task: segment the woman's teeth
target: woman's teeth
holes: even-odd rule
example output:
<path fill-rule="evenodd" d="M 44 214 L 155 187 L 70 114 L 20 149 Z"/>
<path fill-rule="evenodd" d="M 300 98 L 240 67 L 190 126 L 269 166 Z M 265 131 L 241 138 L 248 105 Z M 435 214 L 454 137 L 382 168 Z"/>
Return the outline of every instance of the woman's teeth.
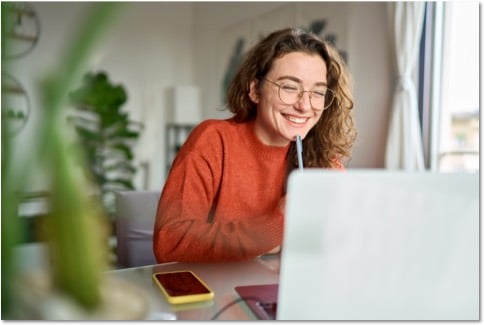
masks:
<path fill-rule="evenodd" d="M 302 124 L 306 122 L 307 120 L 307 118 L 291 116 L 285 115 L 285 118 L 291 122 L 298 124 Z"/>

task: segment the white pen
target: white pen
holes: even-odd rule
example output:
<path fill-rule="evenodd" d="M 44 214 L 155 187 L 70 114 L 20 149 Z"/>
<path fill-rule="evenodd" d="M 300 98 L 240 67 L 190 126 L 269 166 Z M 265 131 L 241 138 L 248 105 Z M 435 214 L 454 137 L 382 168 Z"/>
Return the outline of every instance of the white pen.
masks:
<path fill-rule="evenodd" d="M 299 170 L 302 171 L 303 171 L 303 166 L 302 151 L 302 140 L 300 135 L 296 135 L 296 142 L 297 154 Z"/>

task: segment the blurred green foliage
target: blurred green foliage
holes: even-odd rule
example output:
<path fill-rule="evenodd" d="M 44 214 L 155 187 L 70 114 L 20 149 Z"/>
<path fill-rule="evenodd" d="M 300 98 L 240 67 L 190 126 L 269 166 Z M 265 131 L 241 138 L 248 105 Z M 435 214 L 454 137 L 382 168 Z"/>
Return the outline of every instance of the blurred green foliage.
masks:
<path fill-rule="evenodd" d="M 32 143 L 33 147 L 14 147 L 12 138 L 7 136 L 2 126 L 2 295 L 2 319 L 9 319 L 20 316 L 14 314 L 15 306 L 15 294 L 11 285 L 16 274 L 13 248 L 18 242 L 23 230 L 19 226 L 17 208 L 34 170 L 44 169 L 50 180 L 49 197 L 50 213 L 47 217 L 47 227 L 49 250 L 53 281 L 57 289 L 63 291 L 88 310 L 96 307 L 100 302 L 100 276 L 106 265 L 106 256 L 104 250 L 107 244 L 103 237 L 105 230 L 103 224 L 103 216 L 99 207 L 100 203 L 90 198 L 88 180 L 80 177 L 77 169 L 84 156 L 71 150 L 65 116 L 65 109 L 68 103 L 68 92 L 81 77 L 90 54 L 118 10 L 120 3 L 110 2 L 96 2 L 91 4 L 84 20 L 70 40 L 70 44 L 56 66 L 55 70 L 39 84 L 41 96 L 41 119 Z M 5 33 L 9 30 L 10 21 L 6 17 L 7 9 L 16 4 L 13 2 L 2 2 L 2 69 L 8 65 L 3 54 L 8 46 L 8 38 Z M 22 159 L 14 159 L 20 149 L 24 155 Z"/>
<path fill-rule="evenodd" d="M 76 90 L 70 93 L 70 103 L 76 108 L 68 120 L 74 124 L 80 141 L 80 146 L 86 154 L 90 170 L 100 190 L 106 210 L 110 214 L 114 213 L 114 191 L 121 190 L 134 190 L 133 177 L 137 169 L 133 162 L 134 157 L 132 146 L 135 140 L 139 138 L 142 124 L 130 120 L 128 114 L 122 111 L 122 107 L 127 100 L 127 94 L 123 85 L 113 85 L 104 71 L 96 73 L 87 73 L 84 77 L 82 85 Z"/>

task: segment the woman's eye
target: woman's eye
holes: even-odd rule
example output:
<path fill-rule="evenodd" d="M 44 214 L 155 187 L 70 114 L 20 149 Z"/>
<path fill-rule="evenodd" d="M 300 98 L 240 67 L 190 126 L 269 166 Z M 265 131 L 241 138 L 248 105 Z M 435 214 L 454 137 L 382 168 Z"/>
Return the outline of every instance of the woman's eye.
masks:
<path fill-rule="evenodd" d="M 313 93 L 313 96 L 318 97 L 324 98 L 325 96 L 325 91 L 323 90 L 315 90 L 311 93 Z"/>
<path fill-rule="evenodd" d="M 297 93 L 299 92 L 299 88 L 297 86 L 285 84 L 282 84 L 281 87 L 284 91 Z"/>

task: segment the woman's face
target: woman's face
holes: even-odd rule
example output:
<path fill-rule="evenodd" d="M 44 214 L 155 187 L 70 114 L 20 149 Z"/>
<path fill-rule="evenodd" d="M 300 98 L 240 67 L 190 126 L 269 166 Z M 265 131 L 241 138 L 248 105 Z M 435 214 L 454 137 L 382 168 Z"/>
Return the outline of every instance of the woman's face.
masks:
<path fill-rule="evenodd" d="M 301 98 L 293 104 L 288 104 L 282 101 L 278 94 L 279 87 L 270 81 L 261 80 L 262 86 L 253 81 L 250 88 L 249 96 L 257 105 L 257 114 L 255 122 L 255 133 L 264 144 L 276 146 L 284 146 L 295 139 L 296 135 L 300 135 L 304 139 L 306 135 L 317 122 L 321 116 L 323 109 L 313 109 L 310 101 L 309 92 L 304 92 Z M 288 85 L 292 90 L 294 86 L 306 90 L 320 90 L 325 88 L 327 84 L 327 71 L 325 61 L 318 55 L 301 52 L 293 52 L 275 60 L 266 78 L 278 84 Z"/>

